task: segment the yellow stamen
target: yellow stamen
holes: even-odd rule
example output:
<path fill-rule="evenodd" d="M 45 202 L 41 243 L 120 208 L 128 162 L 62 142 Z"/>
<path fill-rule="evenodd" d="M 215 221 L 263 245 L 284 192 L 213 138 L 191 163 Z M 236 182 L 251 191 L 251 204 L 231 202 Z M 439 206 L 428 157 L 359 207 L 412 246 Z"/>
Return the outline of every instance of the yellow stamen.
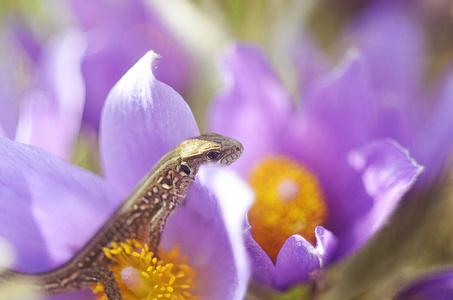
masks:
<path fill-rule="evenodd" d="M 284 156 L 277 157 L 270 157 L 261 162 L 253 171 L 250 177 L 250 183 L 256 193 L 256 200 L 248 215 L 252 230 L 252 234 L 255 240 L 275 263 L 278 253 L 287 238 L 294 234 L 299 234 L 313 244 L 315 243 L 315 227 L 323 224 L 327 218 L 327 206 L 324 200 L 318 178 L 295 161 Z"/>
<path fill-rule="evenodd" d="M 165 298 L 175 300 L 192 300 L 199 299 L 198 296 L 193 295 L 192 292 L 195 287 L 193 281 L 196 274 L 194 270 L 185 263 L 187 259 L 185 256 L 181 256 L 177 247 L 165 253 L 160 253 L 159 258 L 155 257 L 154 253 L 149 251 L 148 247 L 135 240 L 128 240 L 124 243 L 112 243 L 111 248 L 103 248 L 104 252 L 108 258 L 112 260 L 112 264 L 108 268 L 113 272 L 122 294 L 124 300 L 144 300 Z M 96 295 L 98 300 L 107 300 L 102 283 L 98 283 L 91 288 Z"/>

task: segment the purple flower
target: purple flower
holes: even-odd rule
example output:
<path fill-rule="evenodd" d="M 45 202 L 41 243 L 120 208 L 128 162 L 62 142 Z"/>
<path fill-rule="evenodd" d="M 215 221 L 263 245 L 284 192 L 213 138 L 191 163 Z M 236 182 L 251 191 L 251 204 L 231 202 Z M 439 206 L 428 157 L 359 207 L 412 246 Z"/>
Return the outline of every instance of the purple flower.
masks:
<path fill-rule="evenodd" d="M 162 56 L 159 65 L 155 72 L 156 78 L 169 85 L 181 93 L 185 90 L 187 82 L 188 63 L 180 47 L 149 4 L 139 0 L 122 0 L 118 1 L 98 0 L 71 0 L 70 2 L 78 22 L 83 29 L 87 39 L 87 49 L 82 64 L 82 70 L 86 86 L 86 104 L 84 110 L 84 122 L 98 128 L 102 106 L 109 91 L 124 73 L 140 58 L 151 49 Z"/>
<path fill-rule="evenodd" d="M 297 110 L 260 51 L 254 47 L 238 45 L 229 51 L 222 60 L 222 69 L 227 82 L 225 88 L 212 105 L 210 116 L 211 130 L 235 137 L 243 142 L 244 148 L 243 159 L 234 166 L 250 183 L 255 190 L 256 201 L 249 213 L 250 226 L 247 230 L 246 242 L 252 261 L 255 279 L 265 284 L 280 289 L 308 280 L 311 272 L 356 251 L 382 227 L 404 194 L 414 182 L 421 169 L 396 142 L 387 138 L 375 139 L 379 124 L 375 122 L 377 112 L 368 82 L 369 76 L 364 58 L 357 51 L 350 52 L 342 64 L 318 80 L 307 93 L 301 110 Z"/>
<path fill-rule="evenodd" d="M 452 299 L 453 295 L 453 273 L 451 269 L 447 269 L 440 272 L 433 273 L 429 275 L 427 275 L 413 283 L 407 287 L 396 296 L 395 299 L 400 300 L 429 300 L 427 299 L 445 300 Z"/>
<path fill-rule="evenodd" d="M 301 48 L 295 57 L 295 64 L 306 77 L 301 78 L 301 100 L 294 103 L 259 50 L 250 46 L 237 45 L 223 57 L 221 66 L 225 79 L 225 88 L 213 102 L 209 116 L 210 129 L 241 140 L 244 146 L 243 159 L 234 166 L 250 183 L 256 192 L 256 201 L 248 215 L 251 226 L 246 237 L 254 268 L 254 277 L 262 283 L 281 289 L 308 279 L 312 270 L 323 267 L 356 251 L 382 227 L 401 199 L 403 195 L 411 186 L 422 169 L 409 156 L 405 149 L 426 168 L 417 187 L 427 186 L 442 174 L 453 145 L 451 134 L 453 127 L 452 74 L 447 74 L 434 98 L 421 89 L 424 68 L 425 42 L 420 26 L 401 3 L 378 1 L 355 20 L 344 36 L 359 49 L 348 50 L 345 59 L 330 72 L 322 73 L 326 62 L 318 63 L 321 56 L 312 42 L 309 50 Z"/>
<path fill-rule="evenodd" d="M 12 268 L 28 272 L 40 272 L 54 268 L 69 260 L 90 238 L 122 202 L 124 198 L 165 152 L 184 139 L 198 135 L 199 131 L 189 107 L 173 89 L 155 79 L 152 72 L 152 64 L 157 55 L 150 52 L 128 71 L 111 91 L 105 105 L 101 122 L 101 153 L 106 175 L 105 179 L 68 163 L 41 149 L 0 138 L 0 196 L 0 236 L 11 242 L 16 251 L 17 259 Z M 161 247 L 167 249 L 176 244 L 180 245 L 180 253 L 189 255 L 187 263 L 197 272 L 195 294 L 204 299 L 241 299 L 247 286 L 248 276 L 247 256 L 242 240 L 243 217 L 250 204 L 251 194 L 246 186 L 230 172 L 221 170 L 202 169 L 189 192 L 186 202 L 168 222 Z M 70 295 L 63 295 L 64 299 L 90 298 L 90 292 L 80 292 Z"/>

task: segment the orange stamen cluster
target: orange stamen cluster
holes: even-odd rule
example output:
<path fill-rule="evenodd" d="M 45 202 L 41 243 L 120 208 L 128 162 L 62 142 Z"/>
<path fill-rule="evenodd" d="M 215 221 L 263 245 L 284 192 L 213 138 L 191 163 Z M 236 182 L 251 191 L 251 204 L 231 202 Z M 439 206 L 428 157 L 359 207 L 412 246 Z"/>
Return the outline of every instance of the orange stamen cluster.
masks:
<path fill-rule="evenodd" d="M 327 208 L 318 179 L 310 172 L 295 161 L 283 156 L 270 157 L 261 162 L 253 171 L 249 180 L 256 194 L 256 200 L 248 215 L 252 230 L 252 234 L 255 240 L 275 263 L 278 253 L 287 238 L 294 234 L 299 234 L 313 244 L 315 243 L 315 227 L 324 223 L 327 217 Z"/>
<path fill-rule="evenodd" d="M 161 299 L 184 300 L 194 300 L 199 298 L 191 294 L 194 288 L 193 279 L 197 273 L 189 266 L 185 262 L 187 258 L 180 255 L 178 248 L 174 248 L 168 252 L 159 254 L 161 258 L 157 258 L 149 249 L 147 245 L 143 245 L 136 240 L 128 240 L 124 243 L 112 243 L 111 248 L 104 248 L 104 254 L 113 261 L 109 268 L 113 273 L 125 300 L 154 300 Z M 107 300 L 102 283 L 98 283 L 92 288 L 98 300 Z"/>

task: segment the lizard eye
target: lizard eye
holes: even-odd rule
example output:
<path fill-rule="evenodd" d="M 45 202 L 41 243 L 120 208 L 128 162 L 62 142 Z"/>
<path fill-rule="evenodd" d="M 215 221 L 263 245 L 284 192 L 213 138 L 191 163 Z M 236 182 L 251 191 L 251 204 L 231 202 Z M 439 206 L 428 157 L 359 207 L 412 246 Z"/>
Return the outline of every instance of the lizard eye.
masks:
<path fill-rule="evenodd" d="M 207 157 L 211 160 L 215 160 L 219 158 L 220 154 L 220 152 L 216 151 L 211 151 L 207 153 Z"/>
<path fill-rule="evenodd" d="M 181 164 L 181 169 L 186 175 L 190 175 L 191 171 L 189 167 L 187 165 L 183 164 Z"/>

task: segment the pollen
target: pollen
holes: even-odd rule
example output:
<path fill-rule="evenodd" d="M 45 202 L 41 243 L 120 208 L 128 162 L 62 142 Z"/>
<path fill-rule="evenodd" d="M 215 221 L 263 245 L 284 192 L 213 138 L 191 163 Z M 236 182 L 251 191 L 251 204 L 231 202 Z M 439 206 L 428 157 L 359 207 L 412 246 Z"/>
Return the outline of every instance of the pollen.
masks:
<path fill-rule="evenodd" d="M 250 210 L 248 215 L 253 237 L 256 241 L 270 257 L 274 263 L 280 250 L 287 238 L 294 234 L 299 234 L 311 243 L 315 243 L 315 227 L 321 225 L 326 221 L 328 212 L 319 181 L 317 177 L 296 161 L 284 156 L 273 156 L 267 158 L 258 164 L 251 174 L 249 181 L 256 194 L 256 200 Z"/>
<path fill-rule="evenodd" d="M 144 246 L 136 240 L 128 240 L 124 243 L 112 243 L 111 248 L 104 248 L 104 253 L 112 262 L 108 268 L 113 272 L 122 294 L 124 300 L 155 300 L 159 299 L 182 300 L 193 300 L 200 298 L 192 294 L 195 287 L 193 280 L 196 275 L 195 271 L 191 267 L 186 264 L 187 256 L 181 256 L 178 247 L 175 247 L 169 251 L 160 253 L 158 258 L 145 244 Z M 101 282 L 91 287 L 98 300 L 108 300 Z"/>

